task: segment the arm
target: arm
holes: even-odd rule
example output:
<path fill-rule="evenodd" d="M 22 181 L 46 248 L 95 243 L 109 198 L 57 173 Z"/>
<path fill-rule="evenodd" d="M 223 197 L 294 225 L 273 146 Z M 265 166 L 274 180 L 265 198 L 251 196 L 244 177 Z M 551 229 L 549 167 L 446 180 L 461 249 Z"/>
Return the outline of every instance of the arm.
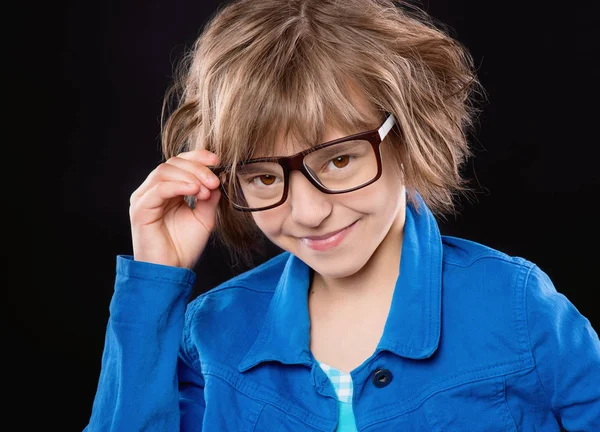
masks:
<path fill-rule="evenodd" d="M 528 277 L 526 297 L 527 307 L 527 317 L 531 347 L 535 361 L 540 384 L 548 399 L 548 403 L 564 428 L 570 431 L 600 431 L 600 343 L 598 335 L 589 322 L 563 294 L 557 292 L 550 278 L 536 266 L 531 269 Z"/>
<path fill-rule="evenodd" d="M 196 276 L 191 270 L 136 261 L 129 256 L 118 256 L 115 289 L 111 303 L 100 376 L 89 424 L 84 430 L 88 432 L 115 431 L 142 431 L 172 432 L 180 430 L 180 397 L 178 385 L 178 356 L 182 334 L 185 310 Z M 182 363 L 180 367 L 184 380 L 199 383 L 198 379 Z M 201 397 L 203 393 L 195 391 L 193 397 Z"/>

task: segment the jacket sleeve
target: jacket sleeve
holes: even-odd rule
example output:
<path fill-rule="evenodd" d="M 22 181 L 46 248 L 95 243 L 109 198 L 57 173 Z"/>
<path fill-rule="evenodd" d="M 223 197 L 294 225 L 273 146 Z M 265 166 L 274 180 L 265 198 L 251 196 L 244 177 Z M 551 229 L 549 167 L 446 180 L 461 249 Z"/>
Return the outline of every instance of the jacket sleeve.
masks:
<path fill-rule="evenodd" d="M 83 431 L 90 432 L 121 431 L 134 432 L 139 431 L 176 432 L 181 431 L 181 416 L 180 399 L 183 406 L 189 406 L 192 398 L 195 405 L 203 405 L 200 377 L 196 376 L 180 362 L 179 357 L 185 311 L 195 280 L 195 274 L 192 270 L 134 261 L 131 256 L 119 255 L 117 259 L 117 267 L 114 293 L 111 302 L 99 380 L 89 422 Z M 194 382 L 196 391 L 186 395 L 187 389 L 180 395 L 178 373 L 182 373 L 184 382 Z M 194 430 L 199 430 L 200 426 L 196 424 Z"/>
<path fill-rule="evenodd" d="M 557 291 L 549 277 L 539 267 L 533 266 L 528 276 L 526 297 L 527 307 L 527 318 L 531 348 L 534 356 L 539 381 L 550 407 L 565 429 L 569 431 L 600 431 L 600 343 L 598 335 L 589 322 L 564 295 Z"/>

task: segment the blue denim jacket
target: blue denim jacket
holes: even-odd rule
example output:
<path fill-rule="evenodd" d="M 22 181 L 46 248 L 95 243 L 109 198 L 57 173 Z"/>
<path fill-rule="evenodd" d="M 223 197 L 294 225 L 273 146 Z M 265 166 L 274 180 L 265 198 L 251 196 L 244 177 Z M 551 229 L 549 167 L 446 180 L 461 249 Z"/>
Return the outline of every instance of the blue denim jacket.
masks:
<path fill-rule="evenodd" d="M 358 431 L 558 431 L 561 425 L 569 431 L 600 431 L 600 343 L 597 333 L 566 297 L 557 292 L 548 276 L 535 264 L 465 239 L 441 235 L 436 221 L 419 196 L 421 213 L 408 204 L 399 276 L 382 338 L 372 356 L 352 372 L 354 412 Z M 335 390 L 309 350 L 309 317 L 307 303 L 310 268 L 295 256 L 284 253 L 188 302 L 196 275 L 190 270 L 134 261 L 131 256 L 117 256 L 115 290 L 111 303 L 100 378 L 87 432 L 114 431 L 294 432 L 335 430 L 338 412 Z"/>

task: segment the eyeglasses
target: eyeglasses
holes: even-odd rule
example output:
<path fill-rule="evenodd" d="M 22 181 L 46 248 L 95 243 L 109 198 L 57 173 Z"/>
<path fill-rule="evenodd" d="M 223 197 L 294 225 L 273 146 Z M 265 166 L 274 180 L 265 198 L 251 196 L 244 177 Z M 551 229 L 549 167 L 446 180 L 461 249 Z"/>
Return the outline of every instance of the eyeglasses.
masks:
<path fill-rule="evenodd" d="M 256 158 L 236 164 L 235 175 L 231 176 L 228 167 L 215 167 L 211 169 L 221 180 L 221 189 L 234 208 L 240 211 L 249 212 L 271 209 L 285 203 L 288 194 L 290 173 L 295 170 L 300 171 L 319 191 L 329 194 L 339 194 L 358 190 L 380 179 L 382 168 L 380 145 L 397 121 L 392 114 L 387 114 L 386 119 L 379 128 L 341 138 L 318 145 L 291 156 Z"/>

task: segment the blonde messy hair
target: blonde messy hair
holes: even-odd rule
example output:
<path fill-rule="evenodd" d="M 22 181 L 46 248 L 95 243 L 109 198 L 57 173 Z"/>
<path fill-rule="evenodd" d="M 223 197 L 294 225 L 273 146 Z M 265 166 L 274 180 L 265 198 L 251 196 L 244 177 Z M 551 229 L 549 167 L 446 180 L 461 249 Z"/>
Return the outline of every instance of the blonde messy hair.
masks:
<path fill-rule="evenodd" d="M 474 125 L 475 108 L 472 97 L 479 88 L 470 54 L 426 13 L 411 4 L 382 0 L 237 0 L 229 3 L 212 16 L 194 45 L 181 60 L 163 106 L 162 147 L 165 159 L 196 148 L 205 148 L 219 155 L 222 165 L 230 166 L 259 153 L 269 154 L 275 139 L 282 132 L 309 146 L 320 142 L 327 124 L 347 130 L 366 130 L 373 127 L 373 112 L 359 111 L 354 103 L 357 90 L 382 120 L 385 112 L 393 113 L 399 123 L 390 138 L 411 202 L 416 205 L 414 191 L 418 192 L 436 216 L 456 213 L 454 199 L 457 194 L 471 191 L 461 173 L 462 166 L 471 155 L 466 132 Z M 250 214 L 236 211 L 222 198 L 217 212 L 216 233 L 235 256 L 250 264 L 255 245 L 262 243 L 262 237 Z"/>

